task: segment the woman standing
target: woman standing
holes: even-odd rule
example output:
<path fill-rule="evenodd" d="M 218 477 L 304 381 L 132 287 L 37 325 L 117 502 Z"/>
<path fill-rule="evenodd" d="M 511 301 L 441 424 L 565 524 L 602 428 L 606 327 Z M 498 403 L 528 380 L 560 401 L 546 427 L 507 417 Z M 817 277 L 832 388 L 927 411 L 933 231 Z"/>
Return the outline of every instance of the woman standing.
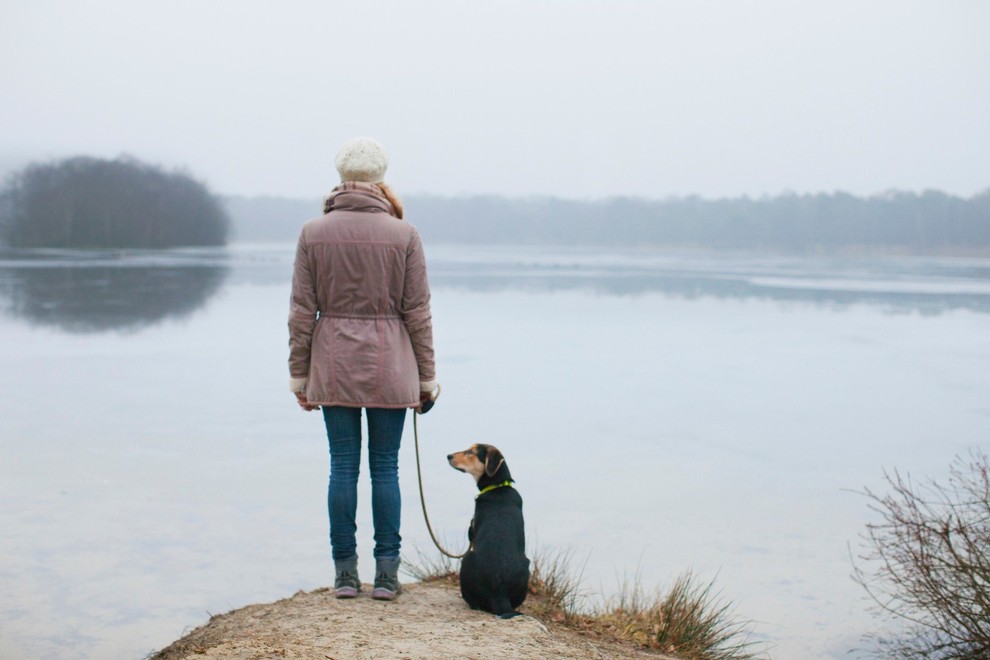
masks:
<path fill-rule="evenodd" d="M 392 601 L 398 593 L 401 497 L 398 482 L 398 452 L 407 408 L 417 408 L 438 389 L 435 373 L 429 286 L 422 244 L 415 227 L 403 221 L 402 204 L 383 181 L 388 162 L 383 146 L 370 138 L 356 138 L 345 143 L 335 159 L 341 182 L 325 200 L 324 215 L 303 225 L 296 253 L 289 318 L 290 386 L 303 410 L 322 409 L 329 441 L 330 469 L 328 500 L 332 554 L 335 565 L 335 593 L 338 598 L 354 598 L 360 589 L 357 567 L 356 530 L 357 483 L 361 451 L 361 410 L 366 411 L 376 566 L 373 598 Z"/>

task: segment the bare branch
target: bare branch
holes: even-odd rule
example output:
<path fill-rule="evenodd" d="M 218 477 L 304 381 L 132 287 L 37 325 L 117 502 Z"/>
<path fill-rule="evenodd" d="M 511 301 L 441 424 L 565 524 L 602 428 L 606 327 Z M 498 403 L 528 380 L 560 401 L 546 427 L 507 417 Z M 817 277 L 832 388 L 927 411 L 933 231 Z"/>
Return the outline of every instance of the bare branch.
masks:
<path fill-rule="evenodd" d="M 870 523 L 861 539 L 864 549 L 857 561 L 853 558 L 853 579 L 862 586 L 880 614 L 900 625 L 895 636 L 872 636 L 882 657 L 916 658 L 971 658 L 990 657 L 990 492 L 990 462 L 984 452 L 973 450 L 967 459 L 957 457 L 950 468 L 950 477 L 944 485 L 932 480 L 919 484 L 896 470 L 883 473 L 890 492 L 882 496 L 866 488 L 863 493 L 880 522 Z"/>

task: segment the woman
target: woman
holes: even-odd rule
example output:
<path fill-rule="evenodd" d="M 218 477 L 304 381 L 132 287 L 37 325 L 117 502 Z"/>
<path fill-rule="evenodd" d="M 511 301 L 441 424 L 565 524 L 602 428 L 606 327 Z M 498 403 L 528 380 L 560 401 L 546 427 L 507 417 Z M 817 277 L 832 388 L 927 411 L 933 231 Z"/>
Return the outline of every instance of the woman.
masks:
<path fill-rule="evenodd" d="M 345 143 L 335 159 L 341 182 L 325 200 L 324 215 L 303 225 L 296 253 L 289 319 L 290 343 L 290 387 L 304 411 L 322 408 L 329 442 L 330 466 L 328 501 L 332 554 L 335 565 L 335 591 L 337 598 L 353 598 L 360 591 L 355 535 L 355 520 L 361 447 L 361 409 L 366 410 L 376 565 L 373 599 L 393 600 L 399 593 L 400 509 L 397 462 L 406 409 L 419 407 L 438 390 L 435 374 L 429 287 L 422 244 L 415 228 L 403 220 L 402 204 L 382 180 L 388 163 L 383 146 L 370 138 L 356 138 Z"/>

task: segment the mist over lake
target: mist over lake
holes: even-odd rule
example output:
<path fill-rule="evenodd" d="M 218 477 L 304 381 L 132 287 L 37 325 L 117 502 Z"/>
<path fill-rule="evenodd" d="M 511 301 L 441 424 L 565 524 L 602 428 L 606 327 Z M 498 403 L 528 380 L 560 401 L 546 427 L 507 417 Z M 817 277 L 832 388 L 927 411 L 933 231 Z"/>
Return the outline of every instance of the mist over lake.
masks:
<path fill-rule="evenodd" d="M 0 586 L 0 658 L 141 658 L 219 613 L 329 584 L 332 569 L 326 511 L 327 443 L 320 413 L 301 412 L 287 389 L 288 301 L 295 239 L 343 176 L 336 165 L 340 146 L 361 135 L 381 142 L 389 161 L 381 176 L 420 233 L 429 263 L 441 400 L 421 425 L 430 516 L 452 549 L 463 549 L 476 488 L 444 458 L 476 441 L 502 448 L 524 499 L 530 549 L 566 552 L 590 594 L 613 595 L 624 578 L 664 591 L 686 569 L 715 586 L 776 659 L 858 658 L 863 633 L 883 631 L 850 573 L 872 511 L 863 489 L 886 492 L 885 470 L 945 480 L 951 460 L 990 439 L 990 3 L 811 0 L 800 2 L 575 2 L 277 3 L 254 0 L 189 3 L 4 2 L 0 44 Z M 400 459 L 405 555 L 431 551 L 416 492 L 410 418 Z M 363 470 L 358 519 L 362 578 L 372 577 L 370 488 Z"/>
<path fill-rule="evenodd" d="M 472 480 L 446 466 L 445 454 L 482 441 L 503 449 L 524 500 L 530 546 L 570 551 L 590 590 L 613 594 L 624 575 L 661 588 L 688 567 L 716 584 L 778 658 L 845 658 L 875 626 L 860 588 L 849 577 L 859 535 L 871 517 L 860 488 L 881 488 L 884 468 L 941 478 L 953 456 L 986 444 L 990 427 L 990 259 L 787 257 L 731 253 L 579 248 L 428 245 L 441 400 L 420 423 L 429 513 L 449 546 L 462 547 L 473 504 Z M 331 573 L 325 502 L 328 456 L 321 416 L 299 412 L 286 387 L 286 320 L 293 244 L 281 243 L 163 251 L 99 252 L 6 250 L 0 253 L 0 528 L 0 586 L 0 657 L 142 657 L 215 613 L 329 584 Z M 408 417 L 400 464 L 405 555 L 432 551 L 417 501 L 411 421 Z M 359 551 L 364 579 L 371 567 L 370 489 L 363 475 L 359 497 Z"/>

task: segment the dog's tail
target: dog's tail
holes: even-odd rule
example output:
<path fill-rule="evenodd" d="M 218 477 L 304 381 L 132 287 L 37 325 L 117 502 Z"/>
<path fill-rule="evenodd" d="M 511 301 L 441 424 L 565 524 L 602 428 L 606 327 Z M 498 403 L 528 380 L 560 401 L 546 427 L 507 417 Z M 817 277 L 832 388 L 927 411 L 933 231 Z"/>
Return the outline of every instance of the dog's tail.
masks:
<path fill-rule="evenodd" d="M 514 609 L 507 595 L 503 594 L 499 594 L 494 597 L 491 602 L 492 607 L 492 611 L 499 619 L 509 619 L 523 614 Z"/>
<path fill-rule="evenodd" d="M 512 611 L 497 615 L 497 618 L 502 619 L 510 619 L 519 616 L 524 616 L 524 614 L 518 611 Z"/>

